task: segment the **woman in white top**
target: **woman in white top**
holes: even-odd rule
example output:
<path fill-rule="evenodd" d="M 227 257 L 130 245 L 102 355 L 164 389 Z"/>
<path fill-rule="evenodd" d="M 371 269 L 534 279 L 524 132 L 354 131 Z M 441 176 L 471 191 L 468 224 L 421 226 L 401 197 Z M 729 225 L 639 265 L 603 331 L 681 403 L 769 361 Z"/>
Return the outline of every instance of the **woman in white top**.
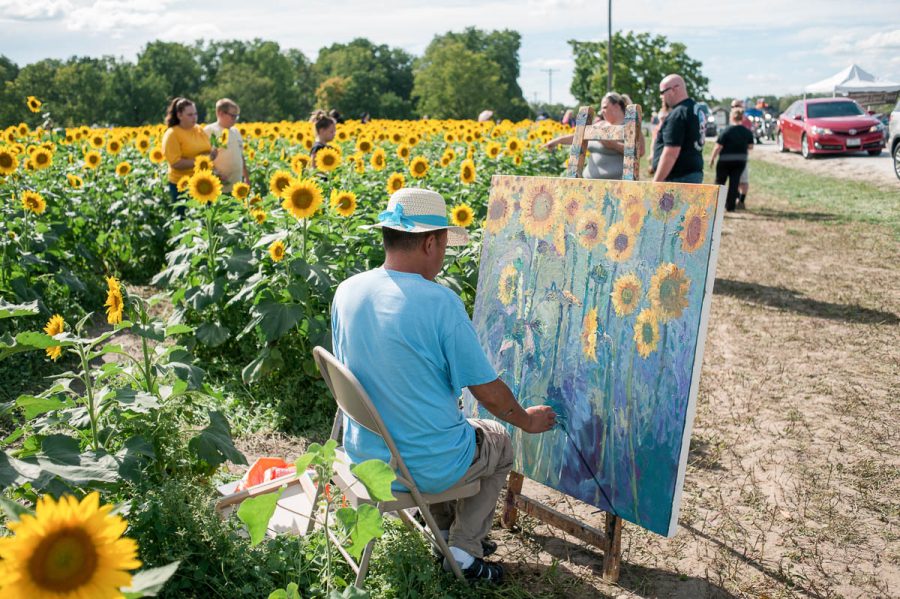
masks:
<path fill-rule="evenodd" d="M 591 179 L 621 179 L 623 174 L 624 148 L 624 143 L 620 141 L 589 141 L 587 148 L 589 154 L 586 158 L 581 177 Z M 595 123 L 605 121 L 613 125 L 620 125 L 624 122 L 626 106 L 631 101 L 625 96 L 611 91 L 603 97 L 600 106 L 600 111 Z M 573 142 L 574 134 L 557 137 L 544 145 L 546 149 L 553 149 L 559 145 L 569 145 Z M 638 138 L 638 157 L 644 156 L 644 142 L 642 133 Z"/>

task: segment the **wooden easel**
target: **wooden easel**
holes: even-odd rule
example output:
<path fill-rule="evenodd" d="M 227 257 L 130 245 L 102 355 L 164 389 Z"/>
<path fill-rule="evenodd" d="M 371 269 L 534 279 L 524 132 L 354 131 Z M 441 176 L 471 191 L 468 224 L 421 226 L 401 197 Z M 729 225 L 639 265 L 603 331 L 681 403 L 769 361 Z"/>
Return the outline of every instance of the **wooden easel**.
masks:
<path fill-rule="evenodd" d="M 605 513 L 605 522 L 602 530 L 577 520 L 522 494 L 522 488 L 525 476 L 512 470 L 508 479 L 504 509 L 501 515 L 501 525 L 506 528 L 512 528 L 516 523 L 519 510 L 602 550 L 604 554 L 602 570 L 602 576 L 606 581 L 617 582 L 621 565 L 621 539 L 623 520 L 614 514 Z M 641 131 L 642 111 L 639 105 L 630 104 L 626 107 L 624 124 L 615 126 L 605 122 L 594 124 L 594 109 L 589 106 L 581 106 L 576 121 L 576 127 L 568 161 L 567 176 L 571 178 L 580 178 L 583 170 L 588 141 L 621 141 L 624 145 L 623 180 L 635 181 L 639 179 L 639 169 L 638 142 Z"/>

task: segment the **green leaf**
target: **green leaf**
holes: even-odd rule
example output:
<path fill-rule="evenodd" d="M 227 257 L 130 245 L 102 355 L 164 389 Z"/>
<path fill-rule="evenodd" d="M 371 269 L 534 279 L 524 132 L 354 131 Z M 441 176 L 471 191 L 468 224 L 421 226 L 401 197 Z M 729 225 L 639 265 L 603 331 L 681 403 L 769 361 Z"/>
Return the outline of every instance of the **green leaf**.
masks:
<path fill-rule="evenodd" d="M 115 397 L 121 409 L 137 413 L 145 414 L 160 407 L 160 404 L 155 396 L 146 392 L 128 388 L 117 389 L 115 393 Z"/>
<path fill-rule="evenodd" d="M 281 368 L 284 364 L 280 350 L 274 348 L 264 347 L 256 359 L 242 369 L 242 379 L 245 384 L 252 384 L 259 381 L 268 373 Z"/>
<path fill-rule="evenodd" d="M 35 349 L 45 349 L 51 347 L 60 346 L 65 347 L 74 345 L 73 341 L 64 341 L 55 339 L 47 334 L 35 332 L 24 332 L 16 335 L 15 340 L 21 346 L 26 346 Z"/>
<path fill-rule="evenodd" d="M 300 304 L 286 304 L 270 299 L 262 301 L 254 307 L 254 311 L 261 317 L 259 325 L 263 331 L 266 341 L 273 341 L 281 337 L 295 326 L 303 314 Z"/>
<path fill-rule="evenodd" d="M 251 539 L 251 545 L 255 546 L 261 542 L 265 536 L 268 523 L 275 511 L 277 502 L 283 493 L 283 488 L 278 491 L 257 496 L 243 501 L 237 511 L 238 518 L 246 525 Z"/>
<path fill-rule="evenodd" d="M 188 444 L 189 449 L 211 466 L 215 467 L 227 461 L 237 464 L 247 464 L 246 457 L 234 447 L 229 424 L 223 414 L 217 411 L 209 411 L 210 424 L 197 435 L 190 440 Z"/>
<path fill-rule="evenodd" d="M 347 551 L 357 559 L 359 559 L 366 545 L 373 539 L 381 537 L 384 533 L 382 515 L 377 508 L 369 504 L 361 504 L 358 509 L 348 507 L 339 509 L 335 513 L 336 518 L 349 536 L 350 544 L 346 547 Z"/>
<path fill-rule="evenodd" d="M 158 322 L 152 322 L 146 326 L 139 324 L 135 324 L 130 328 L 131 332 L 140 337 L 159 342 L 165 341 L 165 331 L 162 324 Z"/>
<path fill-rule="evenodd" d="M 341 592 L 336 589 L 332 589 L 328 595 L 328 599 L 370 599 L 370 593 L 364 589 L 360 589 L 354 585 L 349 585 Z"/>
<path fill-rule="evenodd" d="M 295 466 L 297 474 L 300 475 L 305 472 L 316 456 L 314 453 L 307 452 L 299 457 L 295 462 Z"/>
<path fill-rule="evenodd" d="M 0 507 L 6 515 L 9 520 L 18 522 L 23 514 L 34 515 L 34 511 L 27 507 L 15 501 L 6 498 L 0 495 Z"/>
<path fill-rule="evenodd" d="M 196 331 L 196 338 L 202 343 L 210 347 L 217 347 L 226 341 L 230 336 L 230 331 L 226 328 L 216 323 L 208 322 L 199 326 Z"/>
<path fill-rule="evenodd" d="M 121 591 L 127 599 L 136 599 L 142 597 L 149 597 L 156 596 L 162 589 L 164 585 L 175 573 L 181 561 L 175 561 L 165 566 L 144 570 L 139 572 L 132 577 L 132 584 L 128 587 L 123 587 Z"/>
<path fill-rule="evenodd" d="M 391 491 L 391 483 L 396 479 L 396 475 L 389 465 L 382 461 L 377 459 L 370 459 L 351 467 L 351 471 L 363 484 L 371 497 L 377 501 L 387 501 L 395 499 Z"/>
<path fill-rule="evenodd" d="M 8 303 L 0 297 L 0 319 L 23 316 L 34 315 L 39 314 L 38 299 L 27 303 L 19 304 Z"/>
<path fill-rule="evenodd" d="M 166 337 L 183 334 L 188 334 L 193 332 L 193 327 L 183 324 L 175 324 L 168 326 L 165 330 L 165 335 Z"/>
<path fill-rule="evenodd" d="M 191 288 L 185 294 L 185 302 L 198 311 L 201 311 L 205 308 L 218 302 L 224 296 L 225 290 L 225 281 L 221 278 L 217 278 L 212 282 L 204 285 Z"/>
<path fill-rule="evenodd" d="M 22 395 L 17 398 L 15 403 L 16 407 L 22 408 L 25 419 L 30 420 L 42 414 L 69 406 L 70 404 L 55 398 L 43 398 L 27 395 Z"/>

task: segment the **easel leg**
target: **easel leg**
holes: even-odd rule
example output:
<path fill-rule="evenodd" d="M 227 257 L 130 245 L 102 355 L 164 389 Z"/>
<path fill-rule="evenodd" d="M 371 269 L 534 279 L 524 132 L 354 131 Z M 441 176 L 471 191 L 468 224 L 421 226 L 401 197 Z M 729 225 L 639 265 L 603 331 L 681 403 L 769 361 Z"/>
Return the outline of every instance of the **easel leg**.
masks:
<path fill-rule="evenodd" d="M 523 475 L 514 471 L 510 471 L 508 478 L 504 509 L 501 515 L 501 525 L 508 530 L 516 525 L 517 519 L 516 497 L 521 493 L 524 479 Z"/>
<path fill-rule="evenodd" d="M 605 531 L 608 541 L 608 545 L 604 552 L 602 572 L 603 579 L 609 582 L 617 582 L 619 577 L 621 562 L 621 537 L 623 520 L 620 517 L 607 513 L 605 517 Z"/>

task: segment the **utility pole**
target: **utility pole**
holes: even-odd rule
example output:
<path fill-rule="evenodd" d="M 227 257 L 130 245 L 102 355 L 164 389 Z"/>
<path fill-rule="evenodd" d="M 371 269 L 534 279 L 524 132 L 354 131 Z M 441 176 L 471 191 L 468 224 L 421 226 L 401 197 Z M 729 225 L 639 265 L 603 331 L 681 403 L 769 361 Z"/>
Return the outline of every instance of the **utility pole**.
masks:
<path fill-rule="evenodd" d="M 607 59 L 607 93 L 612 92 L 613 83 L 612 82 L 612 0 L 608 0 L 608 36 Z"/>
<path fill-rule="evenodd" d="M 552 104 L 552 74 L 556 69 L 549 68 L 547 69 L 541 69 L 548 73 L 548 104 Z"/>

